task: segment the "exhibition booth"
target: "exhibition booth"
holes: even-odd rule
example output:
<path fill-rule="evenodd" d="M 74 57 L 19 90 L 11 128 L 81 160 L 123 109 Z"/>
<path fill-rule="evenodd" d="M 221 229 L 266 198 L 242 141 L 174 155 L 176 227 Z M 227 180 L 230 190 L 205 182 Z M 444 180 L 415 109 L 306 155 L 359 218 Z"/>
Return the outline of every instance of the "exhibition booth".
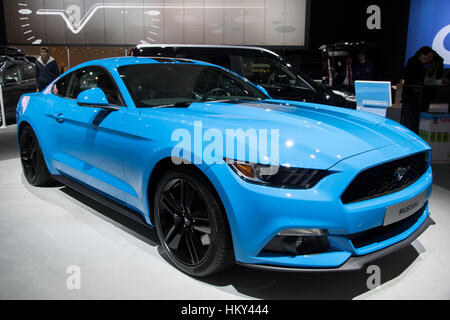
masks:
<path fill-rule="evenodd" d="M 0 299 L 148 299 L 152 300 L 331 299 L 449 299 L 450 229 L 448 208 L 450 196 L 450 114 L 448 1 L 403 0 L 392 3 L 384 0 L 343 2 L 319 0 L 109 1 L 32 1 L 0 1 L 0 235 Z M 235 315 L 236 309 L 194 309 L 190 306 L 174 310 L 179 315 Z M 251 315 L 269 315 L 269 309 L 261 304 Z"/>

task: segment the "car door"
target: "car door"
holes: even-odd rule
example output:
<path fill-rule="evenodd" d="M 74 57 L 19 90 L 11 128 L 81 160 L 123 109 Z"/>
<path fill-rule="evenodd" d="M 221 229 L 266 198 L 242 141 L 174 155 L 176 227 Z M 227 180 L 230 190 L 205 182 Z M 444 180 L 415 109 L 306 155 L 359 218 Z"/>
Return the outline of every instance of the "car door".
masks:
<path fill-rule="evenodd" d="M 54 103 L 50 111 L 54 129 L 53 138 L 56 151 L 53 155 L 55 167 L 59 172 L 108 195 L 119 200 L 124 200 L 124 192 L 129 192 L 129 185 L 124 181 L 123 166 L 123 148 L 125 144 L 122 130 L 123 122 L 127 109 L 115 84 L 108 71 L 100 67 L 86 67 L 76 71 L 58 81 L 53 87 Z M 78 106 L 76 99 L 78 94 L 85 90 L 95 87 L 101 88 L 107 97 L 110 104 L 118 106 L 120 110 L 112 111 L 96 107 Z"/>
<path fill-rule="evenodd" d="M 24 93 L 35 92 L 36 90 L 36 83 L 35 64 L 25 62 L 21 64 L 23 71 L 23 81 L 22 92 Z"/>
<path fill-rule="evenodd" d="M 15 123 L 16 106 L 22 93 L 23 79 L 23 73 L 22 69 L 20 65 L 15 63 L 9 63 L 4 67 L 4 71 L 2 75 L 2 81 L 3 95 L 5 111 L 5 116 L 7 124 Z"/>

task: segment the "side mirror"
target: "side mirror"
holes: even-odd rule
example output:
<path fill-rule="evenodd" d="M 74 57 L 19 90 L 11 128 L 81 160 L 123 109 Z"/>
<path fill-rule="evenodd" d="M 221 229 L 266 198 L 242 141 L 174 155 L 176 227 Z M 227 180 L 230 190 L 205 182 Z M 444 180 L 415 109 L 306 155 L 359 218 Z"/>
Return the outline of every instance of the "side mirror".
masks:
<path fill-rule="evenodd" d="M 270 98 L 271 98 L 268 92 L 265 88 L 260 85 L 256 85 L 257 88 L 266 95 Z"/>
<path fill-rule="evenodd" d="M 106 96 L 103 91 L 99 88 L 92 88 L 82 91 L 77 97 L 77 105 L 85 107 L 97 107 L 105 109 L 114 111 L 120 108 L 116 106 L 110 106 Z"/>

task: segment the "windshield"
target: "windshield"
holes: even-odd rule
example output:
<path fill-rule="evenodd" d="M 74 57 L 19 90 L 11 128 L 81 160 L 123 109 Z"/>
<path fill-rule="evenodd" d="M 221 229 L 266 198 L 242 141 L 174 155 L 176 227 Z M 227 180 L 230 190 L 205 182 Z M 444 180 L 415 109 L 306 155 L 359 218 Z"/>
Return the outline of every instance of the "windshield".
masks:
<path fill-rule="evenodd" d="M 183 105 L 194 102 L 246 100 L 260 100 L 269 98 L 252 84 L 222 69 L 213 66 L 186 64 L 164 63 L 158 64 L 144 64 L 123 66 L 118 69 L 119 73 L 127 88 L 137 108 L 151 107 Z"/>

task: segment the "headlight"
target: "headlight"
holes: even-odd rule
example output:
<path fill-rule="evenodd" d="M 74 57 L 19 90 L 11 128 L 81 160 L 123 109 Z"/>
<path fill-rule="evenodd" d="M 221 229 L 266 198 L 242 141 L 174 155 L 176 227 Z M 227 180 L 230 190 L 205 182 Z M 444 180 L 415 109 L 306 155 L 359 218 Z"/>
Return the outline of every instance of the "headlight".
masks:
<path fill-rule="evenodd" d="M 249 182 L 266 185 L 274 187 L 300 189 L 309 189 L 313 187 L 322 179 L 328 175 L 333 173 L 332 171 L 317 169 L 296 168 L 279 166 L 273 166 L 242 162 L 226 159 L 227 164 L 243 179 Z"/>

